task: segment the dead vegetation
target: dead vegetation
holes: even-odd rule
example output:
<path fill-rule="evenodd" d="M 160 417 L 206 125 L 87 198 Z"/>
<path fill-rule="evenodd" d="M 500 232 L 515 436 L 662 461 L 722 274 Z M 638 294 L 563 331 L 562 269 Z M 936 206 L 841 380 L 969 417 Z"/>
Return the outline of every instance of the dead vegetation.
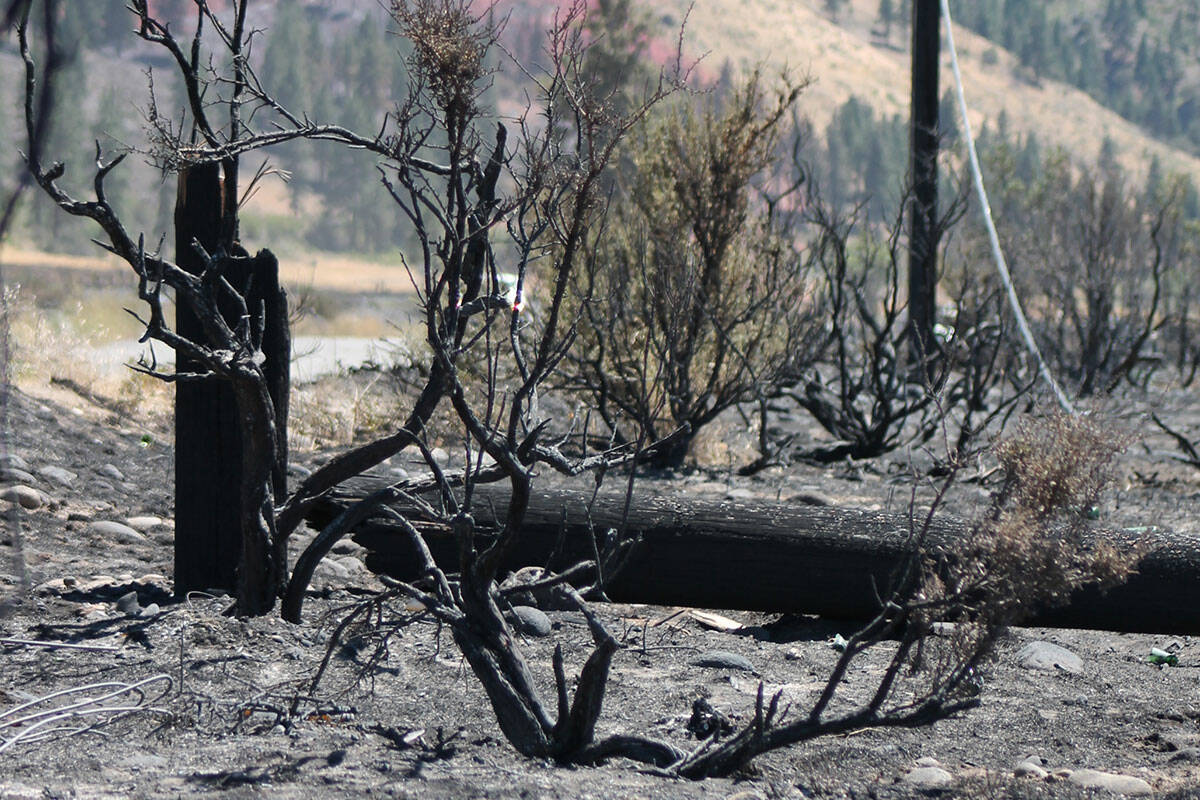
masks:
<path fill-rule="evenodd" d="M 791 242 L 775 225 L 776 200 L 765 200 L 765 217 L 750 219 L 749 187 L 775 144 L 775 128 L 799 93 L 790 86 L 770 103 L 752 82 L 724 116 L 706 115 L 697 127 L 686 114 L 663 124 L 650 154 L 637 208 L 612 216 L 628 239 L 607 246 L 602 234 L 611 167 L 621 142 L 683 76 L 664 73 L 646 97 L 626 108 L 579 90 L 586 47 L 578 25 L 586 4 L 574 3 L 548 33 L 549 70 L 533 77 L 541 94 L 525 118 L 502 124 L 484 117 L 479 103 L 497 30 L 464 0 L 395 0 L 391 17 L 415 46 L 409 66 L 416 83 L 374 136 L 364 136 L 278 106 L 243 61 L 245 1 L 235 3 L 232 27 L 199 0 L 196 23 L 216 26 L 233 66 L 223 85 L 224 128 L 212 121 L 199 62 L 144 3 L 133 3 L 141 37 L 172 56 L 190 97 L 196 142 L 159 117 L 159 156 L 173 166 L 220 163 L 236 198 L 238 155 L 279 142 L 309 137 L 364 149 L 381 159 L 382 179 L 421 247 L 409 263 L 428 349 L 422 384 L 404 411 L 370 422 L 380 434 L 323 464 L 284 499 L 276 476 L 279 427 L 262 371 L 262 319 L 223 275 L 238 255 L 236 202 L 222 209 L 223 244 L 212 252 L 196 247 L 203 271 L 191 275 L 126 231 L 104 194 L 104 178 L 121 163 L 97 153 L 93 198 L 79 202 L 58 187 L 65 167 L 29 156 L 33 179 L 68 213 L 93 219 L 138 277 L 146 334 L 198 363 L 196 375 L 144 370 L 168 381 L 218 377 L 235 385 L 248 440 L 238 614 L 265 614 L 282 594 L 284 618 L 297 621 L 315 564 L 368 513 L 389 513 L 420 556 L 423 576 L 361 606 L 341 628 L 372 618 L 379 641 L 421 615 L 445 626 L 485 692 L 505 739 L 524 756 L 577 765 L 629 757 L 672 776 L 696 779 L 734 774 L 763 753 L 813 738 L 868 728 L 922 726 L 977 706 L 980 676 L 1004 627 L 1086 585 L 1110 586 L 1128 573 L 1135 559 L 1087 538 L 1087 516 L 1105 485 L 1112 454 L 1121 447 L 1095 419 L 1059 417 L 1021 430 L 995 451 L 1006 480 L 968 539 L 940 552 L 925 547 L 929 520 L 963 463 L 967 441 L 982 429 L 970 413 L 1006 414 L 1027 386 L 1008 377 L 997 327 L 968 308 L 946 348 L 962 354 L 936 383 L 914 382 L 903 352 L 898 239 L 852 241 L 853 222 L 815 212 L 819 233 L 810 253 L 824 286 L 814 301 Z M 621 644 L 590 605 L 627 545 L 616 537 L 596 542 L 596 557 L 538 582 L 583 619 L 592 646 L 573 680 L 560 648 L 551 661 L 552 683 L 536 677 L 505 614 L 499 565 L 518 539 L 539 470 L 598 475 L 658 453 L 676 465 L 692 433 L 726 407 L 783 398 L 785 374 L 794 380 L 791 397 L 840 441 L 819 458 L 868 457 L 936 436 L 949 406 L 970 409 L 942 461 L 947 475 L 929 511 L 912 510 L 910 559 L 881 592 L 879 614 L 849 640 L 811 707 L 792 710 L 761 687 L 747 722 L 730 733 L 718 726 L 691 752 L 639 732 L 597 735 L 613 660 Z M 603 436 L 612 445 L 596 452 L 593 430 L 556 430 L 539 398 L 581 336 L 594 349 L 584 357 L 602 414 L 614 406 L 634 421 L 632 433 Z M 321 531 L 287 576 L 287 542 L 313 503 L 333 487 L 407 449 L 419 453 L 427 474 L 397 482 L 353 505 Z M 834 703 L 854 659 L 882 649 L 886 668 L 868 699 L 847 709 Z M 472 514 L 477 485 L 504 480 L 512 493 L 507 515 L 494 538 L 481 537 Z M 164 320 L 164 286 L 203 318 L 204 341 L 185 339 Z M 418 526 L 428 521 L 451 527 L 459 549 L 453 570 L 435 563 Z M 19 28 L 27 73 L 27 130 L 33 141 L 39 128 L 32 101 L 37 72 L 26 17 Z M 593 299 L 633 299 L 642 306 L 626 316 L 599 311 L 591 334 L 576 327 Z M 826 313 L 819 337 L 836 352 L 831 365 L 814 365 L 812 314 Z M 453 470 L 433 450 L 449 428 L 457 458 Z M 401 597 L 419 609 L 385 620 L 385 601 Z M 943 641 L 927 637 L 933 623 L 949 620 L 955 633 Z M 611 362 L 603 347 L 619 340 L 636 346 Z M 274 127 L 251 129 L 249 108 L 275 119 Z M 543 290 L 534 306 L 524 302 L 534 276 Z M 591 297 L 570 294 L 584 269 Z M 387 510 L 396 498 L 417 510 L 408 516 Z M 220 308 L 231 301 L 240 312 L 232 325 Z M 613 256 L 625 274 L 600 273 Z M 769 318 L 790 309 L 781 330 Z"/>

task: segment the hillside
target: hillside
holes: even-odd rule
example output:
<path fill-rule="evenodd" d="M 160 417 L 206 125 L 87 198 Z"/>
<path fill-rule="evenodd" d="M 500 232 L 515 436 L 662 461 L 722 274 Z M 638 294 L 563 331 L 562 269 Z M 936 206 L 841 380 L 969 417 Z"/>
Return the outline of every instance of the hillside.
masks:
<path fill-rule="evenodd" d="M 687 19 L 686 41 L 693 52 L 705 54 L 703 64 L 715 73 L 726 59 L 740 70 L 763 64 L 775 69 L 787 66 L 807 73 L 813 81 L 802 104 L 817 130 L 824 130 L 835 109 L 854 95 L 885 115 L 908 114 L 909 55 L 904 34 L 897 28 L 887 41 L 873 32 L 879 0 L 848 0 L 836 23 L 825 13 L 821 0 L 702 0 L 693 5 Z M 1012 134 L 1035 133 L 1044 144 L 1060 146 L 1084 159 L 1096 159 L 1106 136 L 1115 143 L 1119 162 L 1134 175 L 1144 175 L 1153 157 L 1158 155 L 1165 169 L 1200 179 L 1200 158 L 1153 138 L 1146 131 L 1104 106 L 1080 89 L 1048 79 L 1038 84 L 1021 74 L 1018 58 L 991 41 L 956 25 L 955 36 L 975 131 L 986 119 L 995 122 L 1004 111 Z M 662 22 L 677 25 L 689 8 L 689 0 L 668 0 L 660 4 Z M 953 86 L 948 53 L 943 47 L 942 89 Z"/>
<path fill-rule="evenodd" d="M 714 83 L 728 64 L 735 73 L 761 65 L 768 74 L 789 67 L 813 81 L 799 104 L 818 141 L 805 155 L 818 164 L 832 164 L 829 139 L 843 143 L 853 135 L 854 146 L 840 147 L 841 173 L 820 176 L 846 199 L 893 193 L 904 170 L 909 62 L 903 0 L 895 0 L 897 20 L 885 36 L 879 23 L 880 0 L 633 0 L 646 14 L 650 25 L 649 57 L 663 60 L 686 17 L 683 44 L 701 82 Z M 1105 146 L 1129 173 L 1143 178 L 1156 159 L 1163 172 L 1184 173 L 1200 184 L 1200 152 L 1183 133 L 1159 139 L 1134 122 L 1128 94 L 1107 98 L 1095 90 L 1036 75 L 1027 46 L 1029 21 L 1017 25 L 1025 39 L 993 23 L 990 40 L 958 24 L 955 29 L 975 131 L 987 122 L 994 131 L 1002 115 L 1009 138 L 1024 139 L 1035 133 L 1040 147 L 1062 147 L 1080 160 L 1095 161 Z M 382 12 L 374 0 L 254 0 L 252 22 L 264 31 L 255 51 L 264 75 L 287 105 L 340 121 L 360 130 L 373 130 L 406 83 L 391 58 L 400 40 L 385 34 Z M 273 162 L 292 174 L 288 185 L 273 180 L 245 207 L 243 234 L 285 252 L 333 251 L 377 257 L 407 246 L 370 159 L 328 148 L 299 145 L 272 152 Z M 115 23 L 122 0 L 101 0 L 73 12 L 83 51 L 64 96 L 76 111 L 50 148 L 70 166 L 67 183 L 90 158 L 91 139 L 144 149 L 145 67 L 155 67 L 160 104 L 170 110 L 172 83 L 160 52 L 130 36 L 126 26 Z M 136 228 L 148 231 L 152 240 L 168 228 L 172 186 L 132 158 L 111 187 Z M 23 223 L 23 245 L 90 254 L 89 228 L 66 219 L 35 197 Z M 541 53 L 541 32 L 561 0 L 496 0 L 495 16 L 507 19 L 506 40 L 515 54 Z M 1171 25 L 1184 6 L 1171 0 L 1140 0 L 1129 36 L 1155 42 L 1175 37 Z M 1054 21 L 1056 37 L 1079 38 L 1070 26 L 1087 14 L 1100 20 L 1129 0 L 1090 0 L 1086 4 L 1052 1 L 1038 7 Z M 525 92 L 519 72 L 500 62 L 496 83 L 486 100 L 513 114 Z M 4 104 L 15 112 L 18 63 L 10 47 L 0 49 Z M 985 12 L 1002 1 L 951 2 L 975 28 L 987 29 Z M 1189 92 L 1200 90 L 1200 67 L 1172 77 L 1179 113 Z M 0 120 L 0 146 L 12 159 L 19 133 L 16 112 Z M 191 0 L 161 1 L 163 13 L 181 13 Z M 1194 46 L 1185 36 L 1171 45 L 1174 59 Z M 942 89 L 952 87 L 948 53 L 943 51 Z M 859 170 L 878 151 L 887 168 Z M 843 111 L 851 97 L 863 104 L 852 115 Z M 1065 47 L 1064 62 L 1074 64 L 1082 57 Z M 1133 58 L 1109 46 L 1105 58 Z M 839 113 L 856 122 L 829 127 Z M 1019 52 L 1007 51 L 1000 42 L 1009 40 Z M 864 110 L 877 119 L 861 122 Z"/>

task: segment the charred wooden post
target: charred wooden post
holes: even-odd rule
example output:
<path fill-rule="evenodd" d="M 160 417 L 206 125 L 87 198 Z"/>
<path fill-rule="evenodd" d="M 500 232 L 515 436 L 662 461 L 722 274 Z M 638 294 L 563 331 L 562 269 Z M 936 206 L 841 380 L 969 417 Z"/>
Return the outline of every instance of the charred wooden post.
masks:
<path fill-rule="evenodd" d="M 909 297 L 908 302 L 910 347 L 915 364 L 925 364 L 925 376 L 933 375 L 933 359 L 938 351 L 933 332 L 936 319 L 936 292 L 938 240 L 937 181 L 939 86 L 938 76 L 940 45 L 940 9 L 938 0 L 914 0 L 912 30 L 910 168 L 913 184 L 910 205 Z"/>
<path fill-rule="evenodd" d="M 243 436 L 240 414 L 233 390 L 226 383 L 215 380 L 176 382 L 175 421 L 175 587 L 180 593 L 196 589 L 218 589 L 234 593 L 237 587 L 237 568 L 242 549 L 241 510 L 235 498 L 241 497 Z M 199 275 L 205 264 L 193 245 L 196 241 L 210 254 L 226 252 L 220 267 L 228 283 L 243 294 L 252 315 L 262 314 L 264 369 L 275 410 L 277 437 L 273 491 L 278 502 L 286 489 L 287 440 L 286 431 L 289 383 L 290 341 L 285 294 L 279 285 L 277 260 L 266 249 L 251 258 L 235 245 L 222 241 L 222 223 L 225 215 L 220 164 L 210 162 L 181 172 L 175 217 L 178 266 Z M 186 303 L 176 308 L 176 331 L 183 337 L 200 343 L 208 340 L 198 317 Z M 203 367 L 181 356 L 177 361 L 177 372 L 204 371 Z M 227 320 L 234 323 L 238 313 L 230 301 L 221 305 Z"/>

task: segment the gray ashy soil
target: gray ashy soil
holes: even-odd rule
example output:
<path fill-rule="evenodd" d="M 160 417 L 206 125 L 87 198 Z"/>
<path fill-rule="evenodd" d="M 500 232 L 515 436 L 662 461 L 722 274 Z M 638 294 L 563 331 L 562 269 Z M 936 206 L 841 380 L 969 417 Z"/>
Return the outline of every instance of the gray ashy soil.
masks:
<path fill-rule="evenodd" d="M 1200 798 L 1200 640 L 1071 630 L 1016 629 L 1002 642 L 995 667 L 982 679 L 981 708 L 922 729 L 857 731 L 770 754 L 739 779 L 690 783 L 663 778 L 621 760 L 597 769 L 571 769 L 518 757 L 502 738 L 480 689 L 448 637 L 424 621 L 397 630 L 380 653 L 369 629 L 352 628 L 314 692 L 309 686 L 340 618 L 380 584 L 363 567 L 358 546 L 344 542 L 320 571 L 301 626 L 270 618 L 240 621 L 223 616 L 228 597 L 171 598 L 171 454 L 164 431 L 145 430 L 75 400 L 62 407 L 15 392 L 8 397 L 6 485 L 28 485 L 27 508 L 0 501 L 22 534 L 0 533 L 0 596 L 17 601 L 0 621 L 0 797 L 316 796 L 613 798 L 990 797 L 1099 797 L 1111 791 L 1079 785 L 1106 781 L 1118 790 Z M 750 713 L 760 679 L 803 713 L 837 655 L 830 641 L 851 627 L 820 620 L 721 612 L 746 626 L 737 632 L 718 632 L 674 608 L 606 605 L 600 612 L 625 645 L 616 660 L 600 732 L 642 732 L 693 748 L 688 726 L 694 701 L 702 698 L 737 722 Z M 677 490 L 773 498 L 818 490 L 836 502 L 895 507 L 909 495 L 902 468 L 794 469 L 748 478 L 698 474 L 673 479 Z M 1115 524 L 1190 525 L 1196 476 L 1143 459 L 1105 512 Z M 140 697 L 118 697 L 139 710 L 89 732 L 67 735 L 82 722 L 62 716 L 37 729 L 12 709 L 52 692 L 67 691 L 58 703 L 94 701 L 109 690 L 151 679 Z M 530 661 L 549 686 L 551 652 L 559 643 L 577 671 L 590 643 L 586 628 L 573 614 L 550 611 L 551 635 L 526 641 Z M 845 704 L 869 692 L 887 653 L 878 652 L 853 669 L 844 687 Z M 1038 641 L 1066 648 L 1039 667 L 1020 665 L 1022 649 Z M 20 544 L 33 594 L 21 595 L 13 569 Z M 1179 665 L 1160 668 L 1147 662 L 1151 647 L 1171 651 Z M 743 657 L 752 671 L 725 655 L 726 666 L 700 666 L 715 650 Z M 952 502 L 976 503 L 979 487 L 964 486 Z M 59 649 L 10 641 L 70 642 L 89 648 Z"/>

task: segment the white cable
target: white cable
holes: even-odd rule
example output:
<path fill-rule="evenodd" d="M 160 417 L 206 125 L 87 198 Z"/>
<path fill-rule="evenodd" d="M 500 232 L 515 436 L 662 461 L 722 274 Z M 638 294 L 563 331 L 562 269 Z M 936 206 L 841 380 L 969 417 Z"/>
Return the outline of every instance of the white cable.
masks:
<path fill-rule="evenodd" d="M 1041 376 L 1053 391 L 1059 404 L 1066 413 L 1075 414 L 1074 408 L 1051 373 L 1031 333 L 1014 287 L 999 241 L 985 187 L 967 112 L 967 105 L 953 35 L 953 29 L 948 0 L 941 0 L 941 11 L 946 24 L 946 34 L 956 86 L 956 91 L 960 115 L 975 188 L 979 199 L 994 259 L 1021 334 L 1029 350 L 1036 358 Z"/>

